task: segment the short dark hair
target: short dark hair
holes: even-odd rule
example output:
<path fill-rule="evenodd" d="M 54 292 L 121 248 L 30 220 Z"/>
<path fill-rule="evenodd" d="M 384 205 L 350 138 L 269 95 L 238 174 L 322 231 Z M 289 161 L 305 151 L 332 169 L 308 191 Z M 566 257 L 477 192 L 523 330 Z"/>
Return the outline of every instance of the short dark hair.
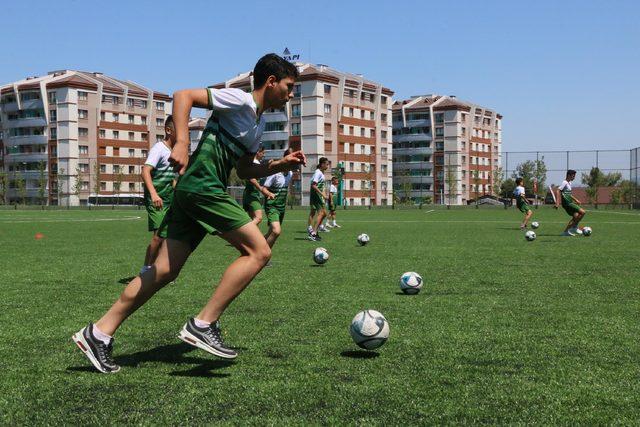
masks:
<path fill-rule="evenodd" d="M 324 163 L 329 161 L 328 158 L 324 157 L 320 157 L 319 162 L 318 160 L 318 164 L 316 168 L 317 170 L 320 166 L 320 165 Z"/>
<path fill-rule="evenodd" d="M 165 120 L 164 125 L 165 128 L 168 127 L 174 128 L 174 123 L 172 115 L 168 115 Z"/>
<path fill-rule="evenodd" d="M 253 71 L 254 87 L 259 88 L 263 86 L 267 80 L 269 76 L 274 75 L 279 82 L 282 78 L 291 77 L 295 80 L 300 76 L 296 66 L 278 55 L 274 53 L 269 53 L 260 58 L 256 64 Z"/>
<path fill-rule="evenodd" d="M 523 182 L 524 181 L 522 177 L 520 177 L 515 180 L 515 181 L 517 185 L 521 185 Z"/>
<path fill-rule="evenodd" d="M 568 177 L 570 175 L 575 175 L 577 174 L 576 170 L 568 169 L 570 170 L 567 170 L 566 176 Z"/>

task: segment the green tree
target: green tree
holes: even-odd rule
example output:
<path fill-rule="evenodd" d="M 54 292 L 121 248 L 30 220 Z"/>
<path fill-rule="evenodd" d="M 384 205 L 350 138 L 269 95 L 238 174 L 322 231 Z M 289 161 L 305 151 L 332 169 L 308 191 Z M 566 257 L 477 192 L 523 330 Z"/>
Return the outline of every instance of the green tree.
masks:
<path fill-rule="evenodd" d="M 17 193 L 23 205 L 27 204 L 26 203 L 26 193 L 27 195 L 26 186 L 26 182 L 21 172 L 18 170 L 15 174 L 14 178 L 15 186 L 17 190 Z"/>
<path fill-rule="evenodd" d="M 244 186 L 245 184 L 245 180 L 240 179 L 237 174 L 235 167 L 231 172 L 229 178 L 228 182 L 228 186 Z"/>
<path fill-rule="evenodd" d="M 511 178 L 508 178 L 502 182 L 500 187 L 500 191 L 499 193 L 501 197 L 506 198 L 511 198 L 515 189 L 516 185 L 515 180 Z"/>
<path fill-rule="evenodd" d="M 73 193 L 79 200 L 81 190 L 82 188 L 82 172 L 79 166 L 77 166 L 76 169 L 76 180 L 73 186 Z"/>
<path fill-rule="evenodd" d="M 499 196 L 501 195 L 502 184 L 504 181 L 504 171 L 502 167 L 501 166 L 493 170 L 492 175 L 493 179 L 492 188 L 494 195 Z"/>
<path fill-rule="evenodd" d="M 57 182 L 58 204 L 60 206 L 62 201 L 63 189 L 63 183 L 62 181 L 64 176 L 65 170 L 64 168 L 59 168 L 58 174 L 57 177 L 58 177 Z"/>
<path fill-rule="evenodd" d="M 5 172 L 0 172 L 0 200 L 3 204 L 7 204 L 7 200 L 9 185 L 9 175 Z"/>
<path fill-rule="evenodd" d="M 597 167 L 592 167 L 588 174 L 583 172 L 581 178 L 583 184 L 587 185 L 586 193 L 590 203 L 597 204 L 598 202 L 598 189 L 601 187 L 605 187 L 616 186 L 623 176 L 620 172 L 614 172 L 605 174 Z"/>
<path fill-rule="evenodd" d="M 46 163 L 47 162 L 41 161 L 38 164 L 38 170 L 39 174 L 38 181 L 38 194 L 41 204 L 42 205 L 46 204 L 45 199 L 45 195 L 47 186 Z"/>
<path fill-rule="evenodd" d="M 113 185 L 114 191 L 116 198 L 118 206 L 119 204 L 119 197 L 122 184 L 124 177 L 124 175 L 120 166 L 117 171 Z"/>
<path fill-rule="evenodd" d="M 96 200 L 95 199 L 95 204 L 99 206 L 99 196 L 98 198 L 100 191 L 100 182 L 99 165 L 97 160 L 93 163 L 94 179 L 93 188 Z"/>
<path fill-rule="evenodd" d="M 634 196 L 637 190 L 637 185 L 632 181 L 628 180 L 624 180 L 611 192 L 611 204 L 619 204 L 623 203 L 626 204 L 633 203 Z"/>
<path fill-rule="evenodd" d="M 525 190 L 527 190 L 531 193 L 533 193 L 533 182 L 535 177 L 537 180 L 537 196 L 544 196 L 546 193 L 546 187 L 547 169 L 543 156 L 542 159 L 536 160 L 529 160 L 519 164 L 511 177 L 515 179 L 519 177 L 523 177 Z"/>
<path fill-rule="evenodd" d="M 458 183 L 456 171 L 457 171 L 457 167 L 454 165 L 446 165 L 446 172 L 445 177 L 448 188 L 448 197 L 449 205 L 453 204 L 452 200 L 456 198 L 458 191 Z"/>
<path fill-rule="evenodd" d="M 475 197 L 476 207 L 478 203 L 479 193 L 479 186 L 481 181 L 480 179 L 479 172 L 480 171 L 476 170 L 471 171 L 471 172 L 473 183 L 474 183 Z"/>

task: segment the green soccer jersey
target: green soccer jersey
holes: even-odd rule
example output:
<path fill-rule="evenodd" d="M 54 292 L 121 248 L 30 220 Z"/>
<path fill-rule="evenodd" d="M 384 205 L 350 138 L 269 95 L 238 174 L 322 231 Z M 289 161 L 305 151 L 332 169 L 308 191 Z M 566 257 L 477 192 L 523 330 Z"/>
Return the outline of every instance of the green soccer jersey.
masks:
<path fill-rule="evenodd" d="M 171 151 L 164 142 L 157 142 L 151 149 L 145 164 L 152 167 L 151 173 L 152 183 L 159 197 L 166 203 L 170 202 L 173 189 L 173 182 L 176 177 L 175 173 L 169 162 L 169 158 Z M 146 204 L 151 204 L 151 196 L 145 185 L 144 194 Z"/>
<path fill-rule="evenodd" d="M 572 195 L 572 193 L 571 182 L 565 180 L 561 185 L 559 188 L 561 192 L 562 198 L 562 204 L 565 205 L 573 204 L 574 202 Z"/>
<path fill-rule="evenodd" d="M 213 111 L 204 131 L 197 148 L 191 156 L 186 172 L 179 180 L 176 189 L 187 192 L 203 194 L 213 193 L 218 194 L 226 192 L 229 176 L 240 157 L 257 152 L 260 140 L 264 127 L 264 117 L 257 117 L 257 106 L 251 94 L 238 89 L 215 89 L 209 88 L 209 108 Z"/>
<path fill-rule="evenodd" d="M 270 200 L 268 198 L 265 202 L 266 209 L 273 208 L 284 211 L 285 210 L 289 184 L 293 175 L 291 171 L 284 173 L 276 173 L 266 178 L 264 185 L 269 191 L 275 195 L 275 198 Z"/>

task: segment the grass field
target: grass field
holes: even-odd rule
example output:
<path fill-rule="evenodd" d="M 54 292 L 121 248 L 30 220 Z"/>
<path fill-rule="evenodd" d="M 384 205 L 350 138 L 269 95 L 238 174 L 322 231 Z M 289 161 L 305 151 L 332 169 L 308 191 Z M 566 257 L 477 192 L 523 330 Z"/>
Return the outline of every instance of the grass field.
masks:
<path fill-rule="evenodd" d="M 274 267 L 263 271 L 221 319 L 227 341 L 241 352 L 235 362 L 222 361 L 175 338 L 186 319 L 200 311 L 225 267 L 236 255 L 220 238 L 206 238 L 175 283 L 164 289 L 119 329 L 113 356 L 124 368 L 115 376 L 96 373 L 69 336 L 109 308 L 129 278 L 139 270 L 149 236 L 143 211 L 0 211 L 0 424 L 265 424 L 350 423 L 401 424 L 440 423 L 639 424 L 640 413 L 640 215 L 630 211 L 590 211 L 583 224 L 594 228 L 592 237 L 559 237 L 567 216 L 548 208 L 537 210 L 534 219 L 541 222 L 537 241 L 527 243 L 518 228 L 520 214 L 514 210 L 472 208 L 456 210 L 338 211 L 343 228 L 326 235 L 322 243 L 332 257 L 324 267 L 312 266 L 311 253 L 316 243 L 305 240 L 305 211 L 289 211 L 273 257 Z M 359 351 L 349 337 L 348 326 L 355 313 L 365 307 L 381 311 L 392 327 L 389 341 L 376 352 Z M 422 292 L 414 297 L 399 294 L 398 279 L 404 271 L 418 271 L 426 281 Z M 364 231 L 372 237 L 369 246 L 357 247 L 356 236 Z"/>

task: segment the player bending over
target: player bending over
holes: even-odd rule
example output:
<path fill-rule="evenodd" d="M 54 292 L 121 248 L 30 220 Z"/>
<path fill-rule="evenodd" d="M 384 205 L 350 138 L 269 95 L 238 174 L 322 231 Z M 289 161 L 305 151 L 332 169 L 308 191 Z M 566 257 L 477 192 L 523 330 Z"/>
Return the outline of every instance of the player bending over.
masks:
<path fill-rule="evenodd" d="M 572 236 L 583 233 L 578 227 L 579 222 L 584 218 L 586 212 L 580 205 L 580 201 L 572 196 L 572 182 L 575 178 L 576 174 L 576 170 L 568 170 L 566 174 L 566 178 L 558 188 L 557 193 L 555 209 L 559 208 L 558 201 L 561 201 L 562 206 L 571 218 L 566 227 L 562 235 L 565 236 Z"/>
<path fill-rule="evenodd" d="M 326 215 L 324 188 L 325 182 L 324 172 L 329 168 L 329 160 L 325 157 L 321 157 L 312 178 L 310 186 L 310 211 L 308 223 L 308 236 L 310 240 L 319 241 L 321 239 L 317 231 L 329 231 L 321 224 Z"/>
<path fill-rule="evenodd" d="M 148 216 L 148 231 L 153 232 L 152 238 L 147 248 L 144 264 L 141 270 L 140 275 L 149 269 L 157 257 L 163 238 L 158 235 L 159 228 L 170 206 L 173 195 L 176 175 L 169 161 L 170 154 L 175 144 L 175 130 L 172 117 L 170 114 L 165 121 L 165 139 L 156 143 L 151 149 L 142 170 L 142 178 L 145 186 L 144 191 L 144 201 Z"/>
<path fill-rule="evenodd" d="M 264 177 L 279 172 L 286 172 L 307 162 L 304 155 L 300 150 L 267 164 L 255 165 L 253 160 L 258 149 L 265 122 L 262 112 L 272 108 L 281 109 L 293 95 L 292 91 L 298 72 L 295 66 L 275 54 L 267 54 L 258 61 L 253 72 L 255 90 L 251 94 L 235 88 L 182 90 L 174 93 L 173 112 L 176 134 L 176 144 L 170 157 L 171 162 L 180 174 L 171 207 L 159 231 L 166 235 L 152 268 L 130 282 L 113 305 L 95 324 L 91 323 L 72 336 L 73 340 L 100 372 L 117 372 L 120 368 L 112 358 L 113 335 L 123 322 L 165 285 L 175 279 L 190 255 L 206 235 L 217 232 L 239 251 L 239 257 L 227 267 L 210 299 L 198 314 L 187 321 L 178 336 L 187 343 L 224 358 L 236 358 L 237 352 L 225 345 L 221 333 L 219 319 L 227 307 L 246 287 L 270 259 L 271 249 L 255 223 L 226 190 L 231 170 L 235 167 L 241 179 Z M 189 140 L 188 121 L 192 107 L 209 108 L 212 113 L 196 150 L 189 159 Z"/>
<path fill-rule="evenodd" d="M 272 198 L 273 194 L 269 193 L 261 184 L 259 180 L 252 178 L 247 180 L 243 194 L 243 208 L 257 225 L 261 224 L 263 217 L 263 206 L 265 198 Z M 265 151 L 264 147 L 260 146 L 254 160 L 255 164 L 259 165 L 264 157 Z"/>
<path fill-rule="evenodd" d="M 516 178 L 516 187 L 513 194 L 516 199 L 516 206 L 521 212 L 525 214 L 523 221 L 520 226 L 521 231 L 522 230 L 526 229 L 529 221 L 533 214 L 526 197 L 523 178 Z"/>

